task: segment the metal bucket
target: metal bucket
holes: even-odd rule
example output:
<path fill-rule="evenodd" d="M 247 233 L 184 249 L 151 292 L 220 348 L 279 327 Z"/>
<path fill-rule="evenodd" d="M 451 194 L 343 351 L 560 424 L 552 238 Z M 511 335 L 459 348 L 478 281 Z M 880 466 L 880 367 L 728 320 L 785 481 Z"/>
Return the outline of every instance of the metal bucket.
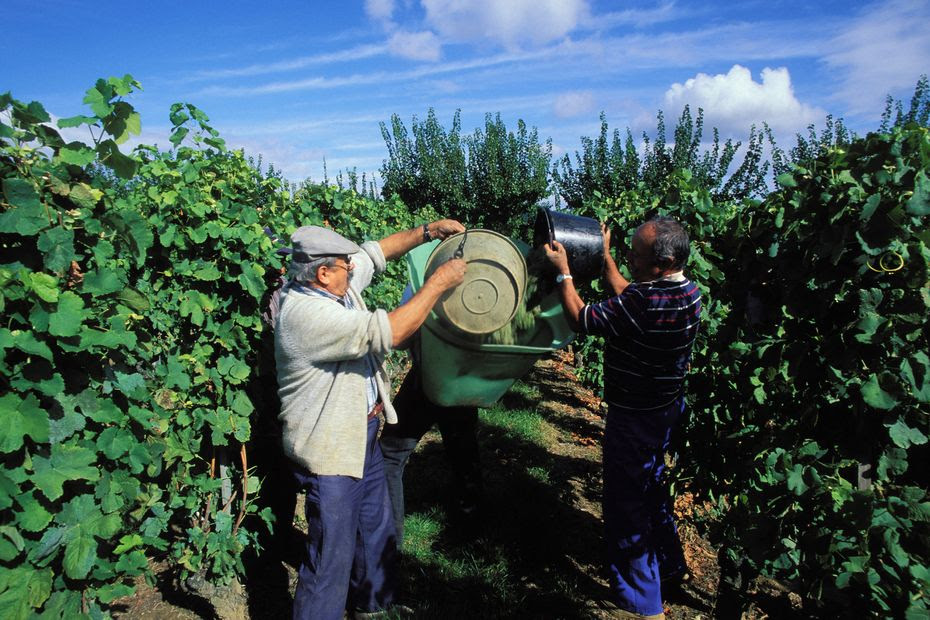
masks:
<path fill-rule="evenodd" d="M 600 224 L 597 220 L 560 211 L 541 208 L 538 212 L 534 228 L 534 245 L 538 247 L 545 243 L 550 243 L 554 240 L 558 241 L 565 247 L 571 272 L 576 280 L 589 281 L 599 276 L 602 272 L 604 260 L 603 247 L 603 236 Z"/>
<path fill-rule="evenodd" d="M 528 372 L 535 362 L 552 351 L 567 346 L 574 336 L 566 321 L 558 295 L 554 293 L 541 300 L 542 312 L 537 318 L 537 329 L 531 340 L 520 345 L 486 344 L 481 339 L 466 335 L 450 327 L 447 320 L 438 317 L 434 309 L 420 330 L 420 369 L 424 392 L 430 401 L 441 406 L 491 406 L 509 389 L 516 379 Z M 426 276 L 426 265 L 439 241 L 434 241 L 414 248 L 406 256 L 411 289 L 416 292 L 422 287 Z M 521 249 L 523 255 L 529 252 L 528 246 Z M 470 232 L 466 247 L 471 243 Z"/>
<path fill-rule="evenodd" d="M 442 264 L 456 256 L 459 250 L 467 265 L 464 282 L 443 295 L 433 309 L 436 315 L 452 328 L 466 335 L 481 335 L 494 332 L 510 322 L 521 303 L 527 280 L 526 262 L 521 252 L 511 240 L 500 234 L 489 230 L 475 229 L 451 236 L 438 245 L 428 259 L 425 272 L 425 280 Z"/>

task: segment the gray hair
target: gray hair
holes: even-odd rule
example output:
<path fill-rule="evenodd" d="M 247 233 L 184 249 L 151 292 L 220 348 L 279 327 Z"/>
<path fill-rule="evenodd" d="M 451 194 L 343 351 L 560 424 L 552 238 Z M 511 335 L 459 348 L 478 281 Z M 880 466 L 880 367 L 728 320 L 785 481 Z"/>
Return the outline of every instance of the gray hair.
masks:
<path fill-rule="evenodd" d="M 290 265 L 288 273 L 288 278 L 299 282 L 317 282 L 317 271 L 321 266 L 333 267 L 336 263 L 337 256 L 323 256 L 325 257 L 314 258 L 308 262 L 299 262 L 292 259 Z"/>
<path fill-rule="evenodd" d="M 664 216 L 658 216 L 648 221 L 654 226 L 655 238 L 653 249 L 654 257 L 657 263 L 667 260 L 671 261 L 671 268 L 678 270 L 682 269 L 686 264 L 690 254 L 690 242 L 687 232 L 677 220 Z"/>

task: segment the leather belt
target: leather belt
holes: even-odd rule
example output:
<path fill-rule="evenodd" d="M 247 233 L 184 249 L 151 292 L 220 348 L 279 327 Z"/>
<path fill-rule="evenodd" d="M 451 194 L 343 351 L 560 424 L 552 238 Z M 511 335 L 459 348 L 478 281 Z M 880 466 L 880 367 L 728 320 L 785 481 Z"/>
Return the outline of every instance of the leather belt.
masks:
<path fill-rule="evenodd" d="M 373 408 L 368 415 L 368 419 L 370 420 L 378 415 L 384 409 L 384 405 L 382 401 L 379 401 Z"/>

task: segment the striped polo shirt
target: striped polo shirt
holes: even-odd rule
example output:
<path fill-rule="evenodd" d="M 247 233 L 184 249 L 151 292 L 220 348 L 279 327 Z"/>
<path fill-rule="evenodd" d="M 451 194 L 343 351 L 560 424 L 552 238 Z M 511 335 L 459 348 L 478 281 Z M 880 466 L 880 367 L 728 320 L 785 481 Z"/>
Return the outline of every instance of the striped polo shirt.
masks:
<path fill-rule="evenodd" d="M 627 411 L 653 411 L 669 406 L 682 395 L 692 349 L 698 330 L 701 312 L 701 296 L 695 284 L 678 272 L 656 281 L 630 283 L 621 294 L 596 304 L 583 306 L 580 321 L 583 332 L 605 336 L 607 343 L 604 359 L 605 398 L 611 408 Z"/>

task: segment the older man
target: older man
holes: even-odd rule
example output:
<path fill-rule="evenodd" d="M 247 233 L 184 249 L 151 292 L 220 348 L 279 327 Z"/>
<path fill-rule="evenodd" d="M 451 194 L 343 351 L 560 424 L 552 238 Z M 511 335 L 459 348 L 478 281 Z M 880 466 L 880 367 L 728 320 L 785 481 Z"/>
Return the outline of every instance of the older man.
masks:
<path fill-rule="evenodd" d="M 306 513 L 308 524 L 307 554 L 300 567 L 293 618 L 342 619 L 344 610 L 360 615 L 390 608 L 394 597 L 395 531 L 384 475 L 382 456 L 376 438 L 379 425 L 378 414 L 383 410 L 389 424 L 397 421 L 390 399 L 390 383 L 383 366 L 384 356 L 418 329 L 441 294 L 463 281 L 465 261 L 453 259 L 439 267 L 414 297 L 393 311 L 368 310 L 360 294 L 384 268 L 387 261 L 400 257 L 419 243 L 465 230 L 457 220 L 441 220 L 359 246 L 331 230 L 314 226 L 300 227 L 292 236 L 293 248 L 289 282 L 282 291 L 275 333 L 275 351 L 285 452 L 294 463 L 297 480 L 306 491 Z"/>
<path fill-rule="evenodd" d="M 684 381 L 701 314 L 701 297 L 697 286 L 682 274 L 690 252 L 688 236 L 678 222 L 661 216 L 642 224 L 634 233 L 628 259 L 632 283 L 623 278 L 609 252 L 610 233 L 604 228 L 605 278 L 615 296 L 594 305 L 585 305 L 574 287 L 565 248 L 556 241 L 545 250 L 556 271 L 565 316 L 577 332 L 604 335 L 607 343 L 604 359 L 604 387 L 608 410 L 603 450 L 604 483 L 603 510 L 611 576 L 618 606 L 630 617 L 663 618 L 661 580 L 679 578 L 687 571 L 670 507 L 668 491 L 661 483 L 665 453 L 672 430 L 685 410 Z"/>

